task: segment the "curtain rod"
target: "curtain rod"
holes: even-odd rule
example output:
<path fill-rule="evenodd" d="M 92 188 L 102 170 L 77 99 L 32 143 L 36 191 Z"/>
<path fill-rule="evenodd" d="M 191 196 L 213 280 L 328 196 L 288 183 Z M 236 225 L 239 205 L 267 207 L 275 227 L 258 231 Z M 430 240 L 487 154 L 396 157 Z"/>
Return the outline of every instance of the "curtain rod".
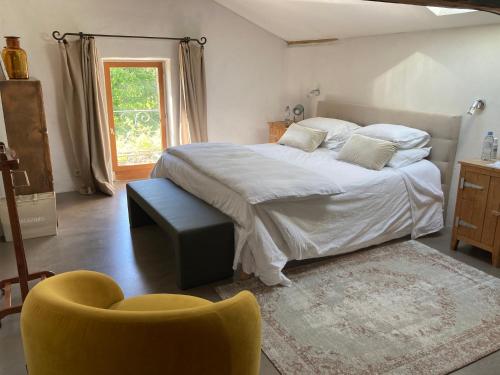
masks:
<path fill-rule="evenodd" d="M 201 37 L 200 39 L 196 39 L 188 37 L 179 38 L 177 37 L 170 37 L 148 36 L 126 35 L 104 34 L 93 34 L 80 32 L 76 33 L 70 33 L 72 32 L 64 33 L 61 37 L 61 33 L 58 31 L 53 31 L 52 34 L 53 38 L 59 42 L 64 41 L 66 36 L 79 36 L 80 38 L 87 37 L 105 37 L 126 38 L 149 39 L 174 40 L 185 42 L 196 42 L 201 46 L 205 45 L 207 41 L 207 37 Z"/>

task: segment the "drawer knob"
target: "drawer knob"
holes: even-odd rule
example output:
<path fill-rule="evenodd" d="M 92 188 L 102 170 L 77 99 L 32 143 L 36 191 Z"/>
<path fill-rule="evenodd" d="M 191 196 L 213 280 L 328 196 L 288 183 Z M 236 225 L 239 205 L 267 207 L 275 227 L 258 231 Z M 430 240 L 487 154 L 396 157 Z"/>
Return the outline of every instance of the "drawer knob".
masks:
<path fill-rule="evenodd" d="M 494 210 L 493 209 L 492 213 L 494 216 L 499 217 L 500 217 L 500 211 Z"/>

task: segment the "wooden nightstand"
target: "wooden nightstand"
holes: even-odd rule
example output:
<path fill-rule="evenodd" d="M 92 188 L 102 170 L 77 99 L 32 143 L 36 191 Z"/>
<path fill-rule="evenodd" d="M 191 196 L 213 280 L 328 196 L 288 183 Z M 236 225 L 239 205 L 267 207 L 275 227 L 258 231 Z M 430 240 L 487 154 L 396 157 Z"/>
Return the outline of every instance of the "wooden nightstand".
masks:
<path fill-rule="evenodd" d="M 463 241 L 492 253 L 492 262 L 495 267 L 500 267 L 500 170 L 486 165 L 493 163 L 488 161 L 471 160 L 460 162 L 461 168 L 452 238 L 451 248 L 456 251 L 459 241 Z"/>
<path fill-rule="evenodd" d="M 276 121 L 274 122 L 268 122 L 269 130 L 269 143 L 276 143 L 286 131 L 288 127 L 290 124 L 284 121 Z"/>

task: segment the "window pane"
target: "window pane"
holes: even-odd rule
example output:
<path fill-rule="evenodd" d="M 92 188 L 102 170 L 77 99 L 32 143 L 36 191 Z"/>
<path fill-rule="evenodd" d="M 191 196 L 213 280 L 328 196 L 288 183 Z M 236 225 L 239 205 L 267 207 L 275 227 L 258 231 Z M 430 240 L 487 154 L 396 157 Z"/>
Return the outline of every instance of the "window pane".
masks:
<path fill-rule="evenodd" d="M 158 69 L 154 67 L 111 67 L 110 71 L 114 124 L 118 166 L 142 164 L 148 164 L 156 162 L 162 153 L 162 135 L 161 131 Z"/>

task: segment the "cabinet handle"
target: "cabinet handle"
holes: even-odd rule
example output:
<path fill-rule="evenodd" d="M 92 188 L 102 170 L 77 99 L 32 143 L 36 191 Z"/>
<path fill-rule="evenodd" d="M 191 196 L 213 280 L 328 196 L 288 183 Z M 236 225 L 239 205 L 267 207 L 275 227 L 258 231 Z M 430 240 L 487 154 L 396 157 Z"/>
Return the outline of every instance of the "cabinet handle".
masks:
<path fill-rule="evenodd" d="M 466 181 L 465 180 L 464 185 L 463 183 L 464 188 L 468 188 L 478 190 L 484 190 L 484 187 L 481 186 L 476 184 L 470 183 Z"/>
<path fill-rule="evenodd" d="M 21 187 L 29 187 L 30 185 L 30 183 L 27 172 L 26 170 L 12 170 L 11 173 L 11 178 L 13 182 L 13 186 L 16 188 Z M 24 180 L 25 180 L 24 184 L 15 185 L 14 177 L 12 177 L 16 174 L 23 174 Z"/>
<path fill-rule="evenodd" d="M 475 184 L 465 181 L 465 178 L 461 176 L 459 184 L 459 189 L 463 190 L 464 188 L 468 188 L 478 190 L 484 190 L 484 187 L 479 185 Z"/>
<path fill-rule="evenodd" d="M 493 216 L 500 217 L 500 211 L 494 210 L 492 210 L 492 212 Z"/>
<path fill-rule="evenodd" d="M 474 230 L 478 227 L 465 221 L 457 217 L 455 225 L 457 226 L 455 227 L 463 227 Z"/>

